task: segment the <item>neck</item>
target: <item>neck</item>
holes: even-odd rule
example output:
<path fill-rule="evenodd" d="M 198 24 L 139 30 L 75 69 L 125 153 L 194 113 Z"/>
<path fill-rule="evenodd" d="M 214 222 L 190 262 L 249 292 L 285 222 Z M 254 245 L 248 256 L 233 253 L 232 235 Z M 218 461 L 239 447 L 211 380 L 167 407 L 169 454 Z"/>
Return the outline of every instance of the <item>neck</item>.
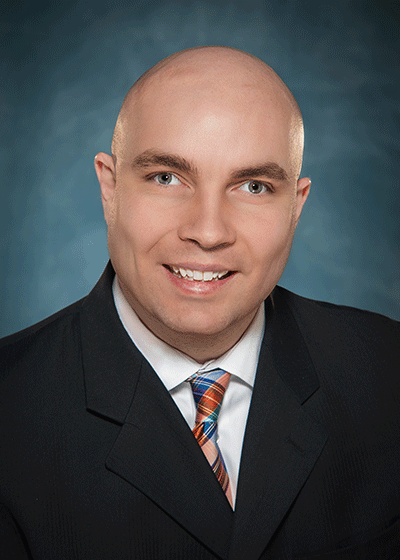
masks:
<path fill-rule="evenodd" d="M 157 338 L 201 364 L 218 358 L 230 350 L 242 337 L 248 329 L 255 317 L 257 310 L 244 320 L 238 321 L 233 325 L 218 334 L 203 334 L 187 332 L 180 332 L 174 331 L 157 322 L 147 321 L 135 310 L 136 314 L 142 322 Z"/>

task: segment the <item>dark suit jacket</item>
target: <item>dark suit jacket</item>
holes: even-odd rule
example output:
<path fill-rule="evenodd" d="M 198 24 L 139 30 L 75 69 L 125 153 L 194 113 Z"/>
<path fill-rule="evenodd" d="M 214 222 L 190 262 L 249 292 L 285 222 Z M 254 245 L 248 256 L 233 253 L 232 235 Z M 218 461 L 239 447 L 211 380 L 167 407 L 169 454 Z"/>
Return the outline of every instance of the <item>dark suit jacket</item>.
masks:
<path fill-rule="evenodd" d="M 0 350 L 0 558 L 47 560 L 170 560 L 347 559 L 391 560 L 400 558 L 400 449 L 399 324 L 375 314 L 304 299 L 278 287 L 266 303 L 266 326 L 244 442 L 235 514 L 234 514 L 192 433 L 157 375 L 131 342 L 116 313 L 111 292 L 113 272 L 110 264 L 90 295 L 39 324 L 5 339 Z"/>

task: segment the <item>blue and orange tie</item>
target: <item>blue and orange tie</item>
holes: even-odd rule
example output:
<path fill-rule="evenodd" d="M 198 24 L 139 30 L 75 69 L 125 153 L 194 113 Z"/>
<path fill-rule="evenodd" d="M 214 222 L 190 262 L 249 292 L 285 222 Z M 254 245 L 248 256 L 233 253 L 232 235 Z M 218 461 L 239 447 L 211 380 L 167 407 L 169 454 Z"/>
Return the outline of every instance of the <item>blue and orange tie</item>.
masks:
<path fill-rule="evenodd" d="M 233 508 L 232 492 L 228 474 L 220 451 L 217 442 L 217 421 L 223 397 L 230 378 L 230 374 L 220 369 L 216 369 L 208 372 L 205 372 L 201 375 L 194 375 L 189 378 L 191 385 L 197 409 L 197 411 L 193 433 L 204 453 L 228 500 Z"/>

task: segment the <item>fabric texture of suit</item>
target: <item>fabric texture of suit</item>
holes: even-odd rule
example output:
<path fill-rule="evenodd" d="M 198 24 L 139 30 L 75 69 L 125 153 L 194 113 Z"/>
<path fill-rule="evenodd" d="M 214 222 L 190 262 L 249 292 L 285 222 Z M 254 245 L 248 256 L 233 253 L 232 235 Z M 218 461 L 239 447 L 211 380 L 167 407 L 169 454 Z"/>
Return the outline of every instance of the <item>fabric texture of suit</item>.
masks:
<path fill-rule="evenodd" d="M 0 558 L 46 560 L 198 560 L 339 559 L 392 560 L 400 558 L 400 376 L 399 323 L 375 314 L 308 300 L 277 286 L 266 304 L 266 326 L 244 440 L 235 514 L 232 510 L 200 447 L 161 381 L 133 344 L 120 322 L 113 301 L 111 286 L 114 273 L 110 264 L 89 296 L 34 326 L 3 340 L 0 352 Z"/>

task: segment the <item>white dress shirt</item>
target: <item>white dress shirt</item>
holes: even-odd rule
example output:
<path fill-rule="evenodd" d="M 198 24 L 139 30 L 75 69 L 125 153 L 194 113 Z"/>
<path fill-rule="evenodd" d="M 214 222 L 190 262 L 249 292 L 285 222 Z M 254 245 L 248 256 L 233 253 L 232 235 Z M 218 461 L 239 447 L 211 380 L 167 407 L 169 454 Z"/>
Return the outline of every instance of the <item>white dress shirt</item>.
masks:
<path fill-rule="evenodd" d="M 243 440 L 256 372 L 262 338 L 264 333 L 264 304 L 261 305 L 254 319 L 244 335 L 234 347 L 217 359 L 201 364 L 167 344 L 157 337 L 142 323 L 125 298 L 115 276 L 113 284 L 113 295 L 117 311 L 123 325 L 135 345 L 150 364 L 165 386 L 191 429 L 195 426 L 196 408 L 191 387 L 187 380 L 191 375 L 216 368 L 220 368 L 230 373 L 231 377 L 223 399 L 218 419 L 218 444 L 225 462 L 231 484 L 233 501 L 235 502 Z"/>

